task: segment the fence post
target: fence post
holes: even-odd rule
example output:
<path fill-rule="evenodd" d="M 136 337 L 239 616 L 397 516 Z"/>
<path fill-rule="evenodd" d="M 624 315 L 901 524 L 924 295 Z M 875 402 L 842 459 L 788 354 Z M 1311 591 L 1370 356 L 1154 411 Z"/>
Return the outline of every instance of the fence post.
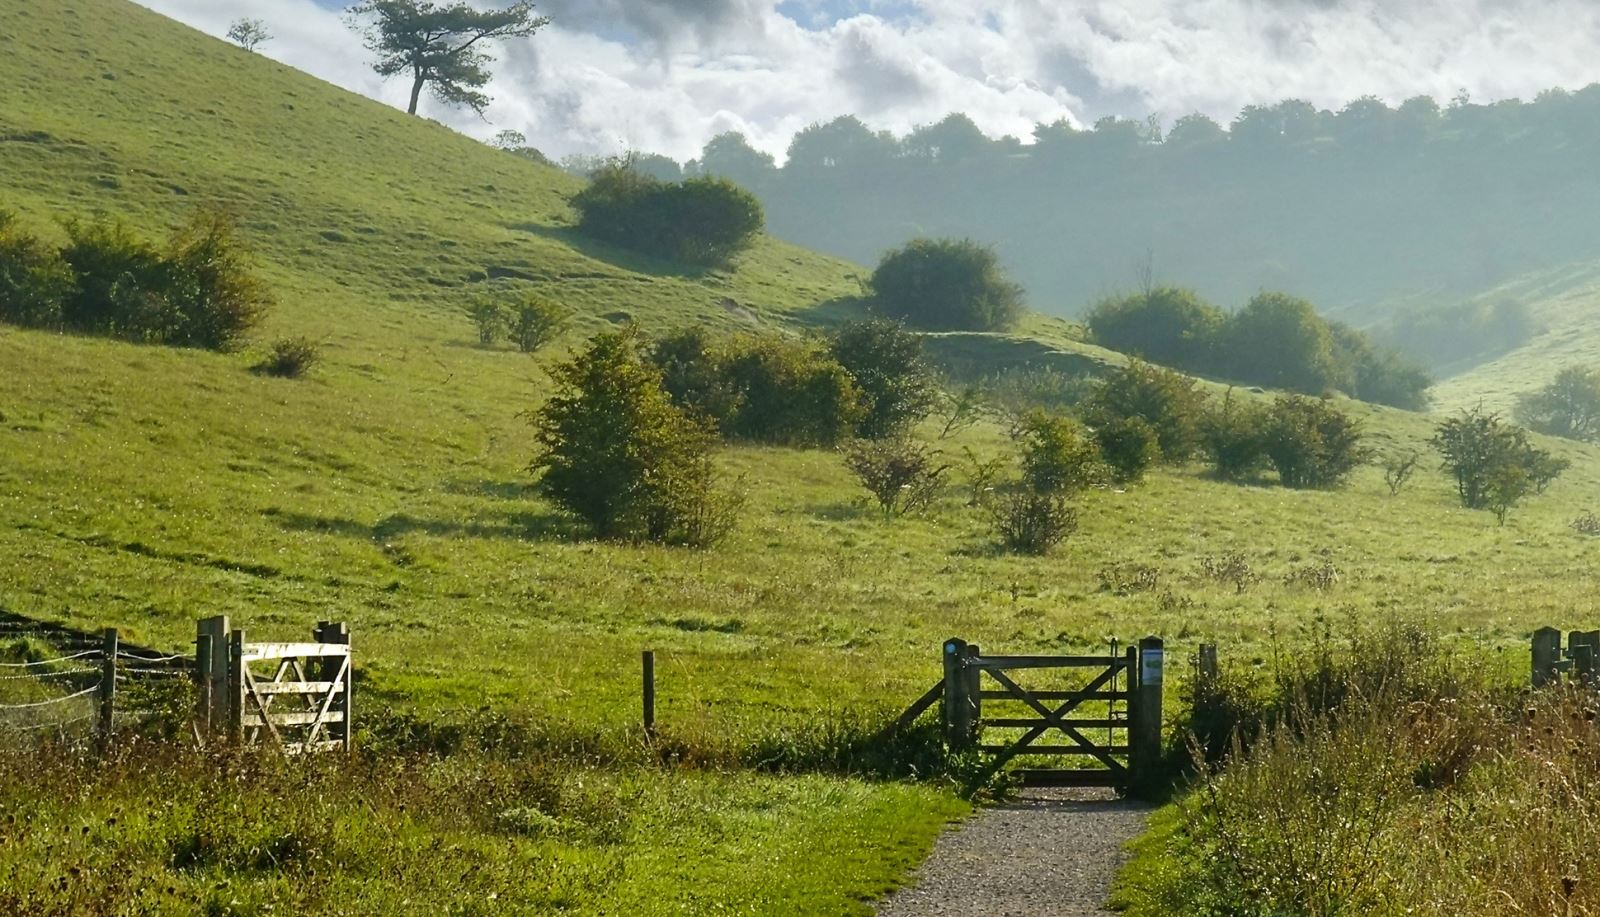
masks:
<path fill-rule="evenodd" d="M 109 752 L 112 746 L 114 733 L 114 715 L 119 637 L 117 628 L 108 628 L 104 631 L 101 675 L 97 693 L 98 702 L 97 745 L 101 754 Z"/>
<path fill-rule="evenodd" d="M 1164 658 L 1164 644 L 1160 637 L 1148 636 L 1139 641 L 1136 686 L 1134 692 L 1135 702 L 1130 719 L 1130 779 L 1136 792 L 1144 793 L 1152 788 L 1158 776 L 1161 748 L 1162 702 Z"/>
<path fill-rule="evenodd" d="M 245 635 L 243 629 L 235 629 L 229 634 L 227 657 L 227 688 L 225 693 L 227 733 L 229 742 L 236 747 L 243 746 L 243 716 L 245 704 L 245 688 L 243 651 Z"/>
<path fill-rule="evenodd" d="M 202 701 L 210 703 L 200 721 L 216 734 L 226 728 L 228 721 L 228 701 L 227 697 L 229 656 L 228 650 L 229 618 L 224 615 L 202 619 L 197 622 L 197 672 L 204 686 L 201 691 Z M 210 649 L 207 660 L 202 662 L 198 656 L 201 638 L 208 638 Z"/>
<path fill-rule="evenodd" d="M 1537 689 L 1559 681 L 1558 667 L 1561 653 L 1561 631 L 1553 627 L 1542 627 L 1533 632 L 1532 639 L 1532 686 Z"/>
<path fill-rule="evenodd" d="M 644 731 L 647 742 L 655 740 L 655 693 L 654 652 L 645 649 L 642 653 L 642 710 Z"/>
<path fill-rule="evenodd" d="M 981 688 L 982 669 L 978 665 L 969 664 L 965 666 L 968 679 L 966 687 L 966 693 L 969 711 L 967 724 L 968 732 L 975 745 L 980 724 L 982 707 Z M 978 644 L 969 644 L 966 649 L 965 658 L 969 660 L 981 658 L 981 650 Z"/>
<path fill-rule="evenodd" d="M 958 638 L 951 638 L 943 643 L 944 699 L 943 711 L 945 740 L 950 752 L 963 751 L 969 744 L 971 732 L 969 721 L 970 703 L 968 696 L 968 682 L 965 671 L 966 643 Z"/>
<path fill-rule="evenodd" d="M 208 633 L 198 633 L 196 639 L 195 683 L 197 694 L 195 718 L 197 733 L 202 743 L 212 733 L 212 686 L 211 671 L 214 648 L 212 635 Z"/>
<path fill-rule="evenodd" d="M 334 739 L 342 743 L 343 749 L 348 752 L 352 749 L 353 729 L 353 679 L 354 665 L 353 656 L 347 652 L 342 667 L 344 672 L 333 703 L 329 709 L 341 713 L 341 721 L 330 725 L 329 733 Z M 314 640 L 319 643 L 351 646 L 349 626 L 343 622 L 322 621 L 317 624 L 313 632 Z M 340 669 L 324 660 L 320 663 L 323 672 L 318 679 L 332 681 Z"/>
<path fill-rule="evenodd" d="M 1600 648 L 1600 634 L 1587 632 L 1570 632 L 1568 636 L 1571 679 L 1575 684 L 1587 684 L 1593 681 L 1596 673 L 1596 655 Z"/>
<path fill-rule="evenodd" d="M 1206 684 L 1214 683 L 1219 678 L 1219 671 L 1217 649 L 1216 644 L 1201 644 L 1198 649 L 1197 662 L 1199 682 Z"/>

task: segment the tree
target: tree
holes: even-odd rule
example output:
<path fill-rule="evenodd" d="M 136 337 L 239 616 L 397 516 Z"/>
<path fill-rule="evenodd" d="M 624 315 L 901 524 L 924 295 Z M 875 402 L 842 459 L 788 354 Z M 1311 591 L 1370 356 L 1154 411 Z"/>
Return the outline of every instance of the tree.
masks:
<path fill-rule="evenodd" d="M 1245 382 L 1310 394 L 1323 394 L 1337 379 L 1331 331 L 1308 301 L 1282 293 L 1267 292 L 1258 294 L 1228 320 L 1222 331 L 1223 369 L 1226 375 Z"/>
<path fill-rule="evenodd" d="M 700 175 L 726 178 L 742 186 L 759 188 L 777 172 L 773 155 L 757 150 L 750 146 L 744 135 L 736 132 L 727 132 L 713 137 L 704 147 L 697 166 Z"/>
<path fill-rule="evenodd" d="M 1568 466 L 1566 461 L 1532 445 L 1524 429 L 1502 422 L 1499 416 L 1480 407 L 1465 411 L 1440 423 L 1430 443 L 1444 456 L 1444 467 L 1455 478 L 1462 505 L 1470 509 L 1490 509 L 1500 516 L 1529 492 L 1541 492 Z"/>
<path fill-rule="evenodd" d="M 1203 300 L 1192 290 L 1162 286 L 1142 293 L 1104 300 L 1094 307 L 1087 318 L 1087 324 L 1098 344 L 1163 365 L 1194 370 L 1208 365 L 1218 329 L 1224 324 L 1225 317 L 1221 310 Z"/>
<path fill-rule="evenodd" d="M 881 319 L 846 323 L 831 337 L 830 353 L 851 376 L 861 394 L 864 414 L 857 427 L 857 435 L 869 439 L 889 437 L 902 432 L 927 416 L 937 401 L 939 390 L 934 373 L 925 356 L 921 337 L 907 330 L 899 323 Z"/>
<path fill-rule="evenodd" d="M 970 240 L 950 240 L 916 239 L 884 256 L 869 282 L 878 308 L 888 316 L 929 330 L 1000 330 L 1014 325 L 1023 312 L 1023 289 L 1006 277 L 993 250 Z"/>
<path fill-rule="evenodd" d="M 1552 382 L 1535 392 L 1520 396 L 1516 415 L 1522 423 L 1539 432 L 1570 439 L 1593 440 L 1600 436 L 1600 370 L 1578 366 L 1568 366 L 1559 371 Z"/>
<path fill-rule="evenodd" d="M 62 324 L 64 303 L 74 290 L 74 272 L 58 251 L 16 225 L 15 218 L 9 211 L 0 210 L 0 320 L 27 327 L 54 328 Z"/>
<path fill-rule="evenodd" d="M 644 357 L 643 344 L 636 330 L 630 327 L 599 333 L 582 354 L 554 369 L 555 393 L 535 417 L 540 450 L 531 468 L 541 475 L 538 488 L 559 507 L 585 521 L 602 538 L 703 542 L 717 530 L 702 528 L 702 520 L 732 515 L 715 485 L 715 472 L 710 453 L 715 434 L 709 427 L 673 405 L 661 383 L 660 371 Z"/>
<path fill-rule="evenodd" d="M 571 312 L 558 304 L 540 297 L 530 295 L 523 298 L 511 307 L 509 317 L 509 330 L 511 338 L 523 353 L 534 353 L 563 333 L 570 323 Z"/>
<path fill-rule="evenodd" d="M 677 182 L 663 182 L 636 169 L 631 159 L 611 161 L 593 173 L 590 184 L 571 199 L 579 215 L 579 229 L 592 237 L 652 255 L 701 266 L 721 266 L 754 245 L 765 223 L 761 203 L 749 192 L 722 178 L 699 177 Z"/>
<path fill-rule="evenodd" d="M 384 78 L 407 73 L 413 80 L 407 112 L 415 116 L 423 88 L 430 87 L 435 98 L 448 105 L 465 106 L 481 115 L 492 99 L 480 91 L 492 78 L 488 68 L 495 59 L 478 47 L 485 41 L 530 36 L 550 22 L 547 17 L 535 16 L 533 0 L 519 0 L 505 9 L 477 10 L 464 1 L 443 5 L 425 0 L 365 0 L 347 10 L 347 23 L 364 34 L 366 48 L 377 56 L 372 68 Z"/>
<path fill-rule="evenodd" d="M 247 51 L 254 51 L 260 45 L 271 40 L 274 36 L 267 30 L 263 21 L 259 19 L 242 18 L 233 22 L 226 34 L 228 38 Z"/>

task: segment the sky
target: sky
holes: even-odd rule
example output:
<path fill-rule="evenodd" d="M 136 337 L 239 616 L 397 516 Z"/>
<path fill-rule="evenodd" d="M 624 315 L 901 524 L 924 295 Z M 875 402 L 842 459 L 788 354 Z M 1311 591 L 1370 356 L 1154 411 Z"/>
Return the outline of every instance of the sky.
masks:
<path fill-rule="evenodd" d="M 715 134 L 736 130 L 780 161 L 795 131 L 845 113 L 900 134 L 959 110 L 988 133 L 1029 139 L 1034 124 L 1065 118 L 1081 126 L 1103 117 L 1159 115 L 1165 122 L 1199 111 L 1225 124 L 1244 106 L 1298 98 L 1332 109 L 1370 94 L 1394 104 L 1422 93 L 1446 102 L 1462 91 L 1481 102 L 1600 82 L 1600 3 L 1595 0 L 990 0 L 544 0 L 538 11 L 553 21 L 533 37 L 501 45 L 485 118 L 425 102 L 422 113 L 483 139 L 510 128 L 550 156 L 648 151 L 688 160 Z M 239 17 L 261 18 L 274 37 L 260 52 L 351 90 L 403 108 L 410 85 L 400 78 L 385 82 L 370 71 L 361 39 L 342 22 L 338 0 L 137 0 L 144 5 L 217 36 Z"/>

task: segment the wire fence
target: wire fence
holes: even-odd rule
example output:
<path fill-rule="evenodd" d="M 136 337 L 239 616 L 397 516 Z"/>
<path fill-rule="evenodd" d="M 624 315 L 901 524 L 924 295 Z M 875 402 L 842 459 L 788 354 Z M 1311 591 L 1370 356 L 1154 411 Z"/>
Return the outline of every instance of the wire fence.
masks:
<path fill-rule="evenodd" d="M 119 729 L 144 724 L 162 715 L 192 675 L 194 660 L 185 654 L 162 655 L 150 652 L 131 652 L 120 649 L 115 629 L 106 631 L 102 647 L 66 652 L 53 648 L 48 636 L 0 631 L 0 639 L 26 637 L 58 654 L 46 657 L 0 662 L 0 744 L 8 734 L 33 735 L 53 733 L 62 739 L 83 737 L 92 732 L 103 744 Z M 23 649 L 14 646 L 12 656 Z"/>

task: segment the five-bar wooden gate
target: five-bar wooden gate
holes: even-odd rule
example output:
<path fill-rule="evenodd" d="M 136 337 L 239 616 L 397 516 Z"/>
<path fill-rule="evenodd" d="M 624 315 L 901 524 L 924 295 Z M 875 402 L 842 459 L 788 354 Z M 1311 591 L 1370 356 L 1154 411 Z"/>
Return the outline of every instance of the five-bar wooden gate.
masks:
<path fill-rule="evenodd" d="M 320 622 L 314 630 L 311 643 L 247 643 L 243 629 L 230 630 L 225 615 L 199 621 L 196 666 L 200 682 L 199 721 L 206 734 L 224 734 L 234 746 L 247 747 L 270 743 L 287 754 L 329 750 L 350 750 L 353 729 L 353 675 L 349 629 L 344 623 Z M 270 665 L 272 673 L 254 671 L 252 665 Z"/>
<path fill-rule="evenodd" d="M 1025 785 L 1041 786 L 1110 786 L 1127 792 L 1143 789 L 1157 770 L 1161 752 L 1161 701 L 1164 648 L 1160 638 L 1150 636 L 1121 654 L 985 656 L 978 647 L 957 638 L 946 641 L 942 648 L 945 678 L 908 709 L 895 725 L 904 726 L 941 700 L 945 742 L 952 753 L 975 750 L 989 754 L 979 779 L 985 779 L 1018 757 L 1044 757 L 1057 761 L 1078 758 L 1082 767 L 1025 767 L 1017 770 Z M 1076 684 L 1030 685 L 1021 672 L 1083 673 L 1087 677 Z M 996 735 L 1010 730 L 1010 739 Z"/>

